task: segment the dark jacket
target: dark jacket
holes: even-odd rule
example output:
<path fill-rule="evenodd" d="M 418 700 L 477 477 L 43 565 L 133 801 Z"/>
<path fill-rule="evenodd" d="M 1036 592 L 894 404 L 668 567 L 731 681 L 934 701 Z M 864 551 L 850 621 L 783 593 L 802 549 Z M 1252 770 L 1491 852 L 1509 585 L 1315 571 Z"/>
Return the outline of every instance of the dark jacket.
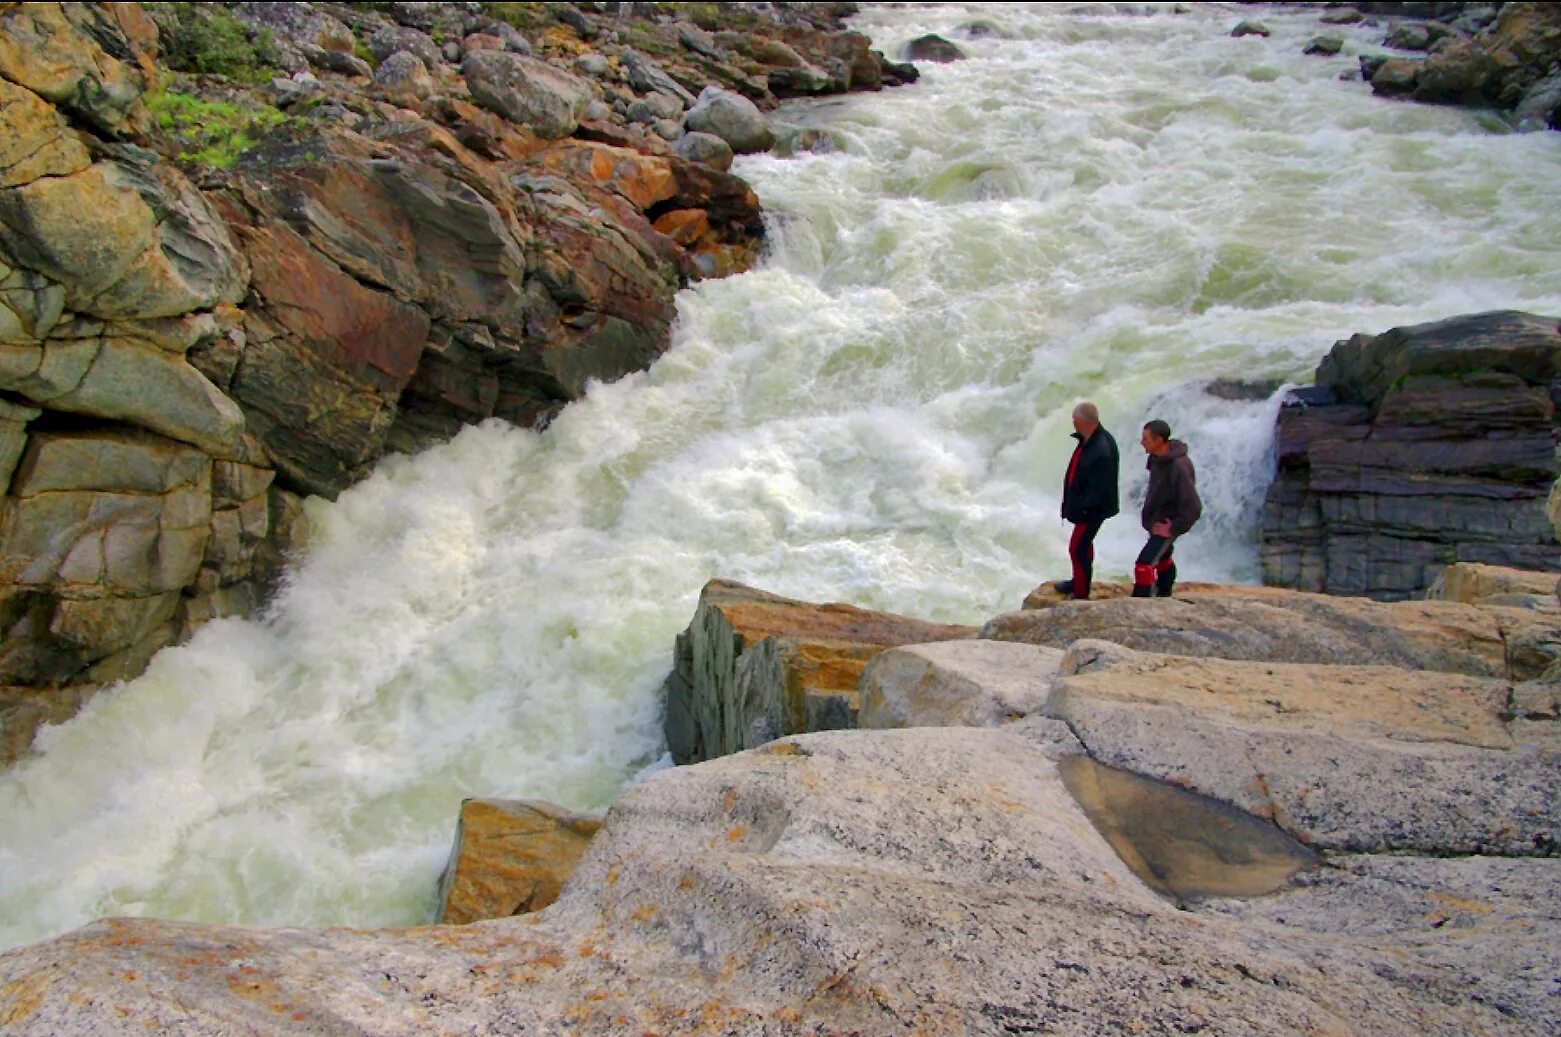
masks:
<path fill-rule="evenodd" d="M 1149 484 L 1141 514 L 1142 527 L 1148 532 L 1157 521 L 1170 519 L 1173 536 L 1181 536 L 1191 529 L 1201 516 L 1202 505 L 1196 489 L 1194 468 L 1188 456 L 1185 443 L 1172 438 L 1167 452 L 1160 456 L 1150 455 L 1147 461 Z"/>
<path fill-rule="evenodd" d="M 1076 431 L 1070 435 L 1081 442 L 1070 462 L 1063 493 L 1062 518 L 1074 523 L 1090 523 L 1101 522 L 1119 513 L 1119 452 L 1115 440 L 1104 427 L 1098 426 L 1088 439 L 1084 441 Z"/>

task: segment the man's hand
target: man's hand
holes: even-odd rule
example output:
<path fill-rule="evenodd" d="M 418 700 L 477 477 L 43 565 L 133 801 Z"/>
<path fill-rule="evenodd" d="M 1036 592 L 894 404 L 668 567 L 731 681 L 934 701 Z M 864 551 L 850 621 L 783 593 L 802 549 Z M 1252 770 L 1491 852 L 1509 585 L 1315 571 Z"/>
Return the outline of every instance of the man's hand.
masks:
<path fill-rule="evenodd" d="M 1169 518 L 1153 523 L 1149 531 L 1153 535 L 1168 538 L 1171 536 L 1172 528 L 1172 524 Z"/>

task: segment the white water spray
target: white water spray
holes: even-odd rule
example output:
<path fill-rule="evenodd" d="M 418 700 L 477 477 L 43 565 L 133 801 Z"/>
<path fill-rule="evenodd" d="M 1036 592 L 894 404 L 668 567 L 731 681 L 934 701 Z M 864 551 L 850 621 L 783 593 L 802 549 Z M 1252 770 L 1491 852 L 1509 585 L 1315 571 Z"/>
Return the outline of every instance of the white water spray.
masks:
<path fill-rule="evenodd" d="M 1381 32 L 1357 27 L 1340 58 L 1302 56 L 1317 13 L 1265 11 L 1273 38 L 1229 38 L 1242 12 L 1215 6 L 942 4 L 867 9 L 858 22 L 888 54 L 925 31 L 957 39 L 970 60 L 926 67 L 915 87 L 786 107 L 777 122 L 826 130 L 836 151 L 740 162 L 772 214 L 772 254 L 759 271 L 685 291 L 673 349 L 647 373 L 596 387 L 542 435 L 490 422 L 416 458 L 394 458 L 333 505 L 313 501 L 314 544 L 263 621 L 214 623 L 131 684 L 102 693 L 73 722 L 42 732 L 33 755 L 0 780 L 0 947 L 42 938 L 112 913 L 269 925 L 405 925 L 426 920 L 463 796 L 534 797 L 599 810 L 638 772 L 663 760 L 658 689 L 703 582 L 718 575 L 812 601 L 840 600 L 934 620 L 974 622 L 1015 606 L 1036 582 L 1065 573 L 1065 529 L 1056 518 L 1072 404 L 1093 398 L 1124 447 L 1124 513 L 1096 541 L 1100 578 L 1124 578 L 1143 538 L 1133 513 L 1144 486 L 1136 430 L 1160 416 L 1189 444 L 1207 506 L 1205 522 L 1177 548 L 1185 578 L 1251 581 L 1278 395 L 1235 401 L 1204 391 L 1209 381 L 1303 381 L 1338 337 L 1507 306 L 1561 315 L 1561 134 L 1501 134 L 1487 116 L 1373 99 L 1365 85 L 1338 79 Z"/>

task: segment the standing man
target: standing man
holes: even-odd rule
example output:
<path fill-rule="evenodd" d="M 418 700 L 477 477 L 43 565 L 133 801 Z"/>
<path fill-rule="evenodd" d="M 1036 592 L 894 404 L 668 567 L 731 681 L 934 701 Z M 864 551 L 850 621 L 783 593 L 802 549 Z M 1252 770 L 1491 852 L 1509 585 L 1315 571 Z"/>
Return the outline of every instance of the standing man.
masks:
<path fill-rule="evenodd" d="M 1068 548 L 1072 569 L 1071 579 L 1058 582 L 1057 591 L 1078 600 L 1089 599 L 1094 559 L 1093 542 L 1103 522 L 1119 512 L 1119 452 L 1114 437 L 1100 425 L 1097 407 L 1088 401 L 1077 404 L 1072 413 L 1073 438 L 1078 440 L 1065 476 L 1061 513 L 1064 519 L 1074 524 Z"/>
<path fill-rule="evenodd" d="M 1132 597 L 1170 597 L 1175 582 L 1176 568 L 1172 555 L 1174 540 L 1189 531 L 1201 516 L 1202 505 L 1196 490 L 1194 469 L 1184 443 L 1170 438 L 1171 430 L 1166 422 L 1156 419 L 1145 424 L 1141 436 L 1141 443 L 1146 451 L 1149 483 L 1141 514 L 1142 527 L 1149 533 L 1148 541 L 1135 562 Z"/>

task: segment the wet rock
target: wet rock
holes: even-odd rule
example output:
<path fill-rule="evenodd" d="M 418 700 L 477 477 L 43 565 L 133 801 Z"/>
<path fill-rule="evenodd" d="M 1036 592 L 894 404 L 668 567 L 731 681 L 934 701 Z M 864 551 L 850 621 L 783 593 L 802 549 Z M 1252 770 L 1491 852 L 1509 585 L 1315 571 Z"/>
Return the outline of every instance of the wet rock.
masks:
<path fill-rule="evenodd" d="M 575 812 L 544 802 L 489 799 L 467 799 L 462 802 L 451 856 L 440 882 L 439 924 L 458 925 L 538 911 L 554 902 L 600 827 L 601 817 Z"/>
<path fill-rule="evenodd" d="M 684 124 L 689 131 L 709 133 L 722 139 L 738 154 L 767 151 L 775 142 L 775 137 L 765 118 L 751 101 L 731 92 L 714 87 L 706 87 L 685 117 Z"/>
<path fill-rule="evenodd" d="M 542 61 L 509 52 L 473 51 L 462 60 L 462 74 L 478 103 L 511 121 L 527 125 L 543 138 L 554 139 L 570 136 L 578 125 L 592 96 L 589 86 L 584 81 Z"/>
<path fill-rule="evenodd" d="M 1260 897 L 1288 888 L 1300 871 L 1316 868 L 1321 860 L 1315 852 L 1258 817 L 1215 800 L 1129 771 L 1102 765 L 1086 755 L 1061 760 L 1060 776 L 1102 835 L 1147 886 L 1181 903 L 1215 897 Z"/>
<path fill-rule="evenodd" d="M 928 34 L 912 40 L 905 46 L 903 57 L 908 61 L 930 61 L 936 63 L 947 63 L 963 60 L 966 56 L 963 50 L 956 44 L 934 34 Z"/>
<path fill-rule="evenodd" d="M 687 133 L 678 140 L 674 147 L 674 153 L 689 161 L 701 163 L 723 172 L 730 169 L 734 156 L 732 147 L 721 138 L 713 134 L 694 131 Z"/>
<path fill-rule="evenodd" d="M 1385 41 L 1385 46 L 1396 49 L 1412 51 L 1426 51 L 1432 42 L 1431 32 L 1425 24 L 1414 22 L 1402 22 L 1389 32 Z"/>
<path fill-rule="evenodd" d="M 908 727 L 996 726 L 1040 712 L 1052 690 L 1063 654 L 1062 650 L 988 640 L 959 640 L 887 649 L 871 660 L 859 680 L 860 704 L 858 726 L 866 730 Z"/>
<path fill-rule="evenodd" d="M 1230 36 L 1237 38 L 1248 36 L 1271 37 L 1272 31 L 1262 23 L 1249 20 L 1242 20 L 1231 31 Z"/>
<path fill-rule="evenodd" d="M 1047 714 L 1066 721 L 1095 760 L 1207 794 L 1266 818 L 1312 847 L 1346 851 L 1545 855 L 1561 818 L 1547 789 L 1561 773 L 1561 748 L 1554 731 L 1534 732 L 1513 727 L 1505 719 L 1511 688 L 1504 680 L 1373 667 L 1217 660 L 1134 654 L 1113 645 L 1085 641 L 1071 647 Z"/>
<path fill-rule="evenodd" d="M 1311 55 L 1333 56 L 1339 53 L 1343 48 L 1345 42 L 1342 36 L 1330 34 L 1315 36 L 1303 47 L 1303 53 Z"/>
<path fill-rule="evenodd" d="M 859 681 L 868 661 L 888 647 L 971 637 L 970 628 L 929 623 L 842 605 L 813 605 L 724 581 L 713 581 L 704 588 L 692 623 L 678 639 L 673 673 L 668 677 L 666 727 L 670 751 L 677 762 L 696 762 L 759 746 L 783 735 L 856 726 Z"/>
<path fill-rule="evenodd" d="M 1437 45 L 1428 56 L 1413 93 L 1416 100 L 1444 103 L 1492 104 L 1509 109 L 1517 105 L 1533 85 L 1550 72 L 1557 61 L 1561 61 L 1561 7 L 1543 3 L 1505 3 L 1494 23 L 1474 38 L 1447 40 Z"/>
<path fill-rule="evenodd" d="M 1552 129 L 1561 129 L 1561 71 L 1556 71 L 1534 84 L 1515 108 L 1514 113 L 1520 125 L 1529 128 L 1548 127 Z"/>
<path fill-rule="evenodd" d="M 1363 58 L 1362 68 L 1363 73 L 1372 85 L 1373 92 L 1384 97 L 1408 96 L 1415 92 L 1424 63 L 1418 60 L 1402 59 L 1392 59 L 1368 62 Z"/>

